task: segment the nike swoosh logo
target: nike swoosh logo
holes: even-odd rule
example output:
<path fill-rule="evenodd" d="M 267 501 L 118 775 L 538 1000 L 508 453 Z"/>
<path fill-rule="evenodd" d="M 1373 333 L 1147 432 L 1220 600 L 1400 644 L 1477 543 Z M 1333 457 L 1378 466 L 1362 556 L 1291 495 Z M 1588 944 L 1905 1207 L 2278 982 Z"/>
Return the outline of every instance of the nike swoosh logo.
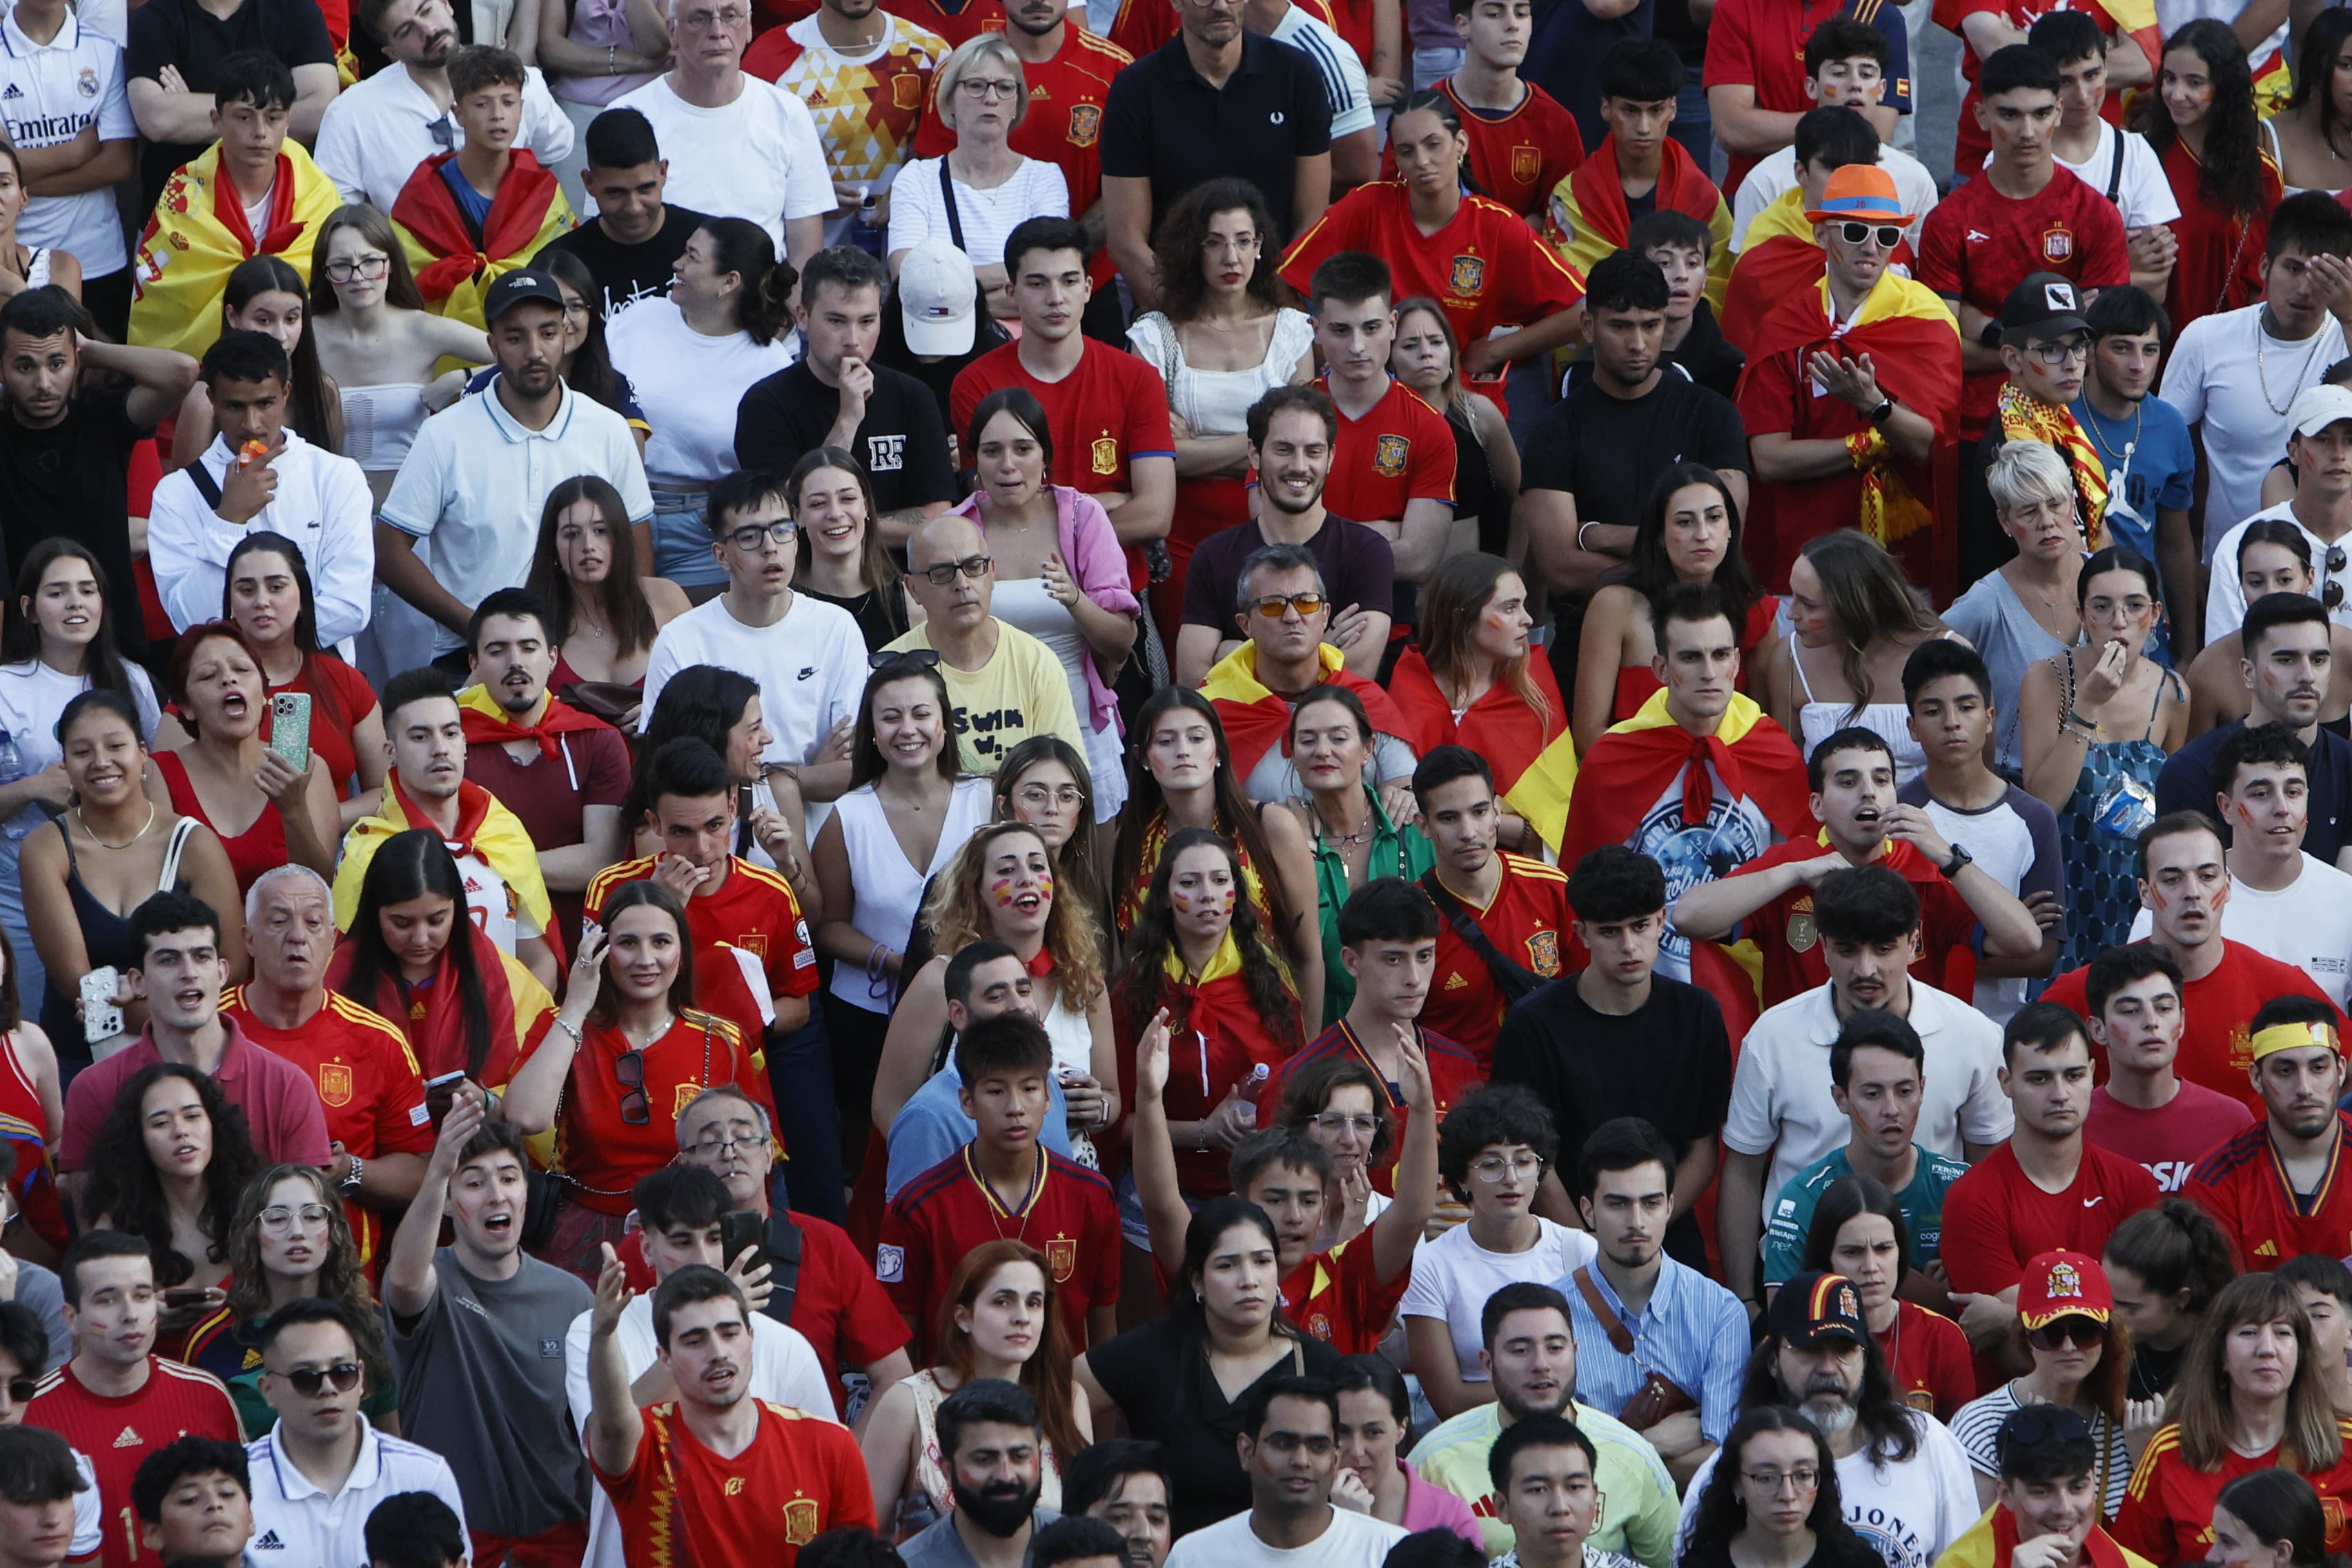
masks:
<path fill-rule="evenodd" d="M 2087 1209 L 2095 1206 L 2103 1200 L 2104 1194 L 2084 1201 L 2083 1206 Z"/>

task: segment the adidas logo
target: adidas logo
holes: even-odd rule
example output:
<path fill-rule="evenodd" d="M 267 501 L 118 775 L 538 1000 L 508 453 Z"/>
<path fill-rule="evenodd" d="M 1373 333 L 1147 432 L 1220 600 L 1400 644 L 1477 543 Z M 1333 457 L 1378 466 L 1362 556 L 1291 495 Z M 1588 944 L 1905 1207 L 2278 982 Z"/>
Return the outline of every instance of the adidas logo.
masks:
<path fill-rule="evenodd" d="M 0 92 L 0 100 L 13 101 L 21 100 L 25 96 L 20 86 L 14 82 L 10 82 L 4 92 Z"/>
<path fill-rule="evenodd" d="M 1459 971 L 1451 973 L 1444 989 L 1450 992 L 1469 987 L 1469 982 Z"/>
<path fill-rule="evenodd" d="M 257 1551 L 276 1551 L 284 1549 L 284 1543 L 273 1528 L 250 1543 L 250 1549 Z"/>
<path fill-rule="evenodd" d="M 2274 1242 L 2266 1240 L 2253 1249 L 2254 1257 L 2278 1257 L 2278 1249 Z"/>
<path fill-rule="evenodd" d="M 117 1449 L 138 1447 L 143 1446 L 144 1442 L 131 1426 L 127 1426 L 114 1441 L 112 1447 Z"/>

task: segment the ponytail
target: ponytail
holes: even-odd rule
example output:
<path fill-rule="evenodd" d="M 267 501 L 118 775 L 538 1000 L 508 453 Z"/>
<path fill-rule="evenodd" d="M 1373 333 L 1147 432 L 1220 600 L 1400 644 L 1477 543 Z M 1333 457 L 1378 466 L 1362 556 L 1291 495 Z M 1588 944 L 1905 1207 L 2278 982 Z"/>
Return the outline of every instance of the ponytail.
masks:
<path fill-rule="evenodd" d="M 761 347 L 771 343 L 791 325 L 789 301 L 799 277 L 792 264 L 778 260 L 773 242 L 763 228 L 745 218 L 723 217 L 708 219 L 699 226 L 712 239 L 714 266 L 719 273 L 736 273 L 743 284 L 736 303 L 738 324 Z"/>

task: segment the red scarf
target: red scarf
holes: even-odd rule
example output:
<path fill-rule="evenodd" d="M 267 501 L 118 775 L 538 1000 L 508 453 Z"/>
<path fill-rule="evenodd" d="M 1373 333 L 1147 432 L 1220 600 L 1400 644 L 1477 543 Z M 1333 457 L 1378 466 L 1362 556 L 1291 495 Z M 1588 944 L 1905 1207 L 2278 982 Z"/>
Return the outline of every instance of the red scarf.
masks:
<path fill-rule="evenodd" d="M 420 984 L 405 984 L 395 971 L 380 974 L 373 995 L 352 998 L 394 1023 L 407 1037 L 426 1079 L 469 1068 L 461 984 L 450 949 L 445 948 L 432 979 Z M 483 989 L 490 1032 L 479 1081 L 488 1086 L 499 1086 L 511 1077 L 522 1043 L 517 1037 L 517 1007 L 500 953 L 490 939 L 461 913 L 458 922 L 472 948 L 475 966 Z M 352 969 L 352 942 L 345 941 L 330 962 L 326 987 L 341 993 Z"/>
<path fill-rule="evenodd" d="M 248 258 L 263 254 L 283 254 L 301 235 L 304 225 L 292 220 L 296 194 L 296 180 L 289 159 L 282 152 L 277 156 L 266 232 L 257 240 L 252 234 L 239 195 L 224 161 L 214 184 L 215 218 L 243 246 Z"/>
<path fill-rule="evenodd" d="M 1570 187 L 1580 218 L 1612 248 L 1623 248 L 1630 231 L 1631 218 L 1619 172 L 1612 132 L 1570 176 Z M 1667 137 L 1662 144 L 1661 165 L 1654 191 L 1654 211 L 1679 211 L 1705 224 L 1711 224 L 1723 201 L 1723 195 L 1679 142 Z"/>
<path fill-rule="evenodd" d="M 457 794 L 458 817 L 453 833 L 443 837 L 452 854 L 472 855 L 489 865 L 490 858 L 476 851 L 475 839 L 488 817 L 494 797 L 480 785 L 461 778 Z M 394 768 L 386 773 L 385 786 L 411 825 L 437 832 L 432 815 L 419 805 L 408 793 Z"/>
<path fill-rule="evenodd" d="M 1053 952 L 1049 946 L 1042 946 L 1035 956 L 1024 962 L 1024 967 L 1033 979 L 1042 979 L 1053 973 L 1056 966 Z"/>
<path fill-rule="evenodd" d="M 478 248 L 455 195 L 441 174 L 443 167 L 459 155 L 454 151 L 435 155 L 418 165 L 403 187 L 389 216 L 440 258 L 417 270 L 415 280 L 428 304 L 448 299 L 460 284 L 530 246 L 547 221 L 548 209 L 561 190 L 556 177 L 541 167 L 532 153 L 517 147 L 484 220 Z"/>
<path fill-rule="evenodd" d="M 610 729 L 608 724 L 547 694 L 541 717 L 530 724 L 518 722 L 478 685 L 459 696 L 463 733 L 469 746 L 535 741 L 542 759 L 554 760 L 561 752 L 561 734 Z M 477 694 L 482 699 L 478 703 L 467 700 Z"/>

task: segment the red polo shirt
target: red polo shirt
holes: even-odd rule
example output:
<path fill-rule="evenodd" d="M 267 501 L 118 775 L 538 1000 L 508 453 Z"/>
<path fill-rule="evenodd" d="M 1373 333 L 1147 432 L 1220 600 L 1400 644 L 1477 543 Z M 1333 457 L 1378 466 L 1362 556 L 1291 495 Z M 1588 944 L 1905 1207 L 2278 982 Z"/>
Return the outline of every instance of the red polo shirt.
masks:
<path fill-rule="evenodd" d="M 244 1111 L 257 1152 L 265 1163 L 289 1163 L 326 1167 L 332 1158 L 323 1106 L 309 1074 L 300 1067 L 254 1044 L 235 1018 L 225 1014 L 220 1020 L 228 1038 L 213 1078 L 229 1102 Z M 66 1094 L 64 1131 L 58 1156 L 58 1170 L 70 1173 L 85 1167 L 100 1128 L 122 1088 L 142 1068 L 163 1062 L 150 1027 L 131 1046 L 77 1075 Z"/>

